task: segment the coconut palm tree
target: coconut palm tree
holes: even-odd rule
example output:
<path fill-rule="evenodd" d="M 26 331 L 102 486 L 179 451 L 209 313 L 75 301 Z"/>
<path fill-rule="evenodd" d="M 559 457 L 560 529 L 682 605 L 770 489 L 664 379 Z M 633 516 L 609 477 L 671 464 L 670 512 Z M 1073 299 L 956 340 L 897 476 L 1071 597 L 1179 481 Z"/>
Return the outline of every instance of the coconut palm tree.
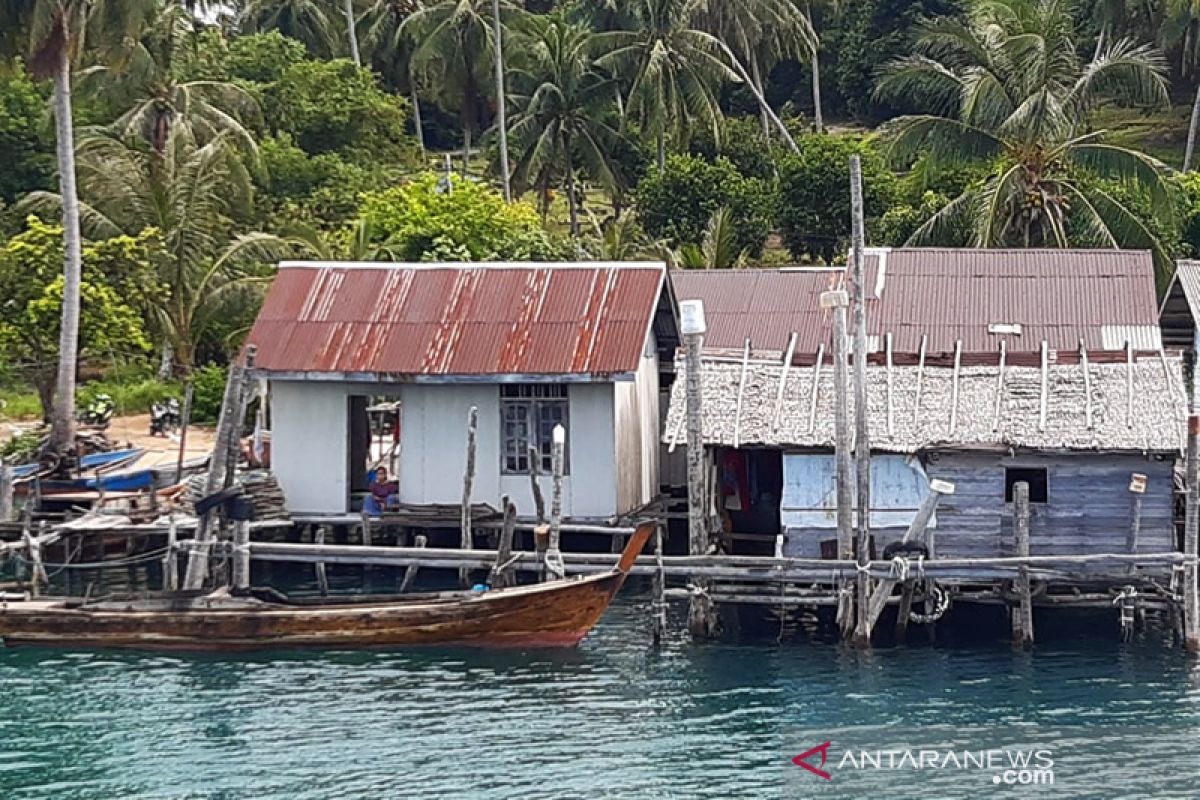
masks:
<path fill-rule="evenodd" d="M 765 75 L 782 60 L 789 58 L 800 60 L 811 58 L 816 52 L 817 40 L 809 19 L 792 0 L 742 0 L 735 3 L 711 3 L 699 7 L 696 20 L 698 26 L 715 35 L 726 46 L 731 66 L 751 90 L 760 106 L 760 119 L 764 136 L 769 136 L 772 125 L 778 121 L 765 99 Z M 779 122 L 777 127 L 793 150 L 797 149 L 788 131 Z"/>
<path fill-rule="evenodd" d="M 628 30 L 606 31 L 594 35 L 600 55 L 597 65 L 609 70 L 626 84 L 625 112 L 639 123 L 642 133 L 656 143 L 659 169 L 665 168 L 666 144 L 670 141 L 681 145 L 686 142 L 692 123 L 711 128 L 715 139 L 719 139 L 721 112 L 717 99 L 721 82 L 741 80 L 728 62 L 723 44 L 711 34 L 694 28 L 693 21 L 704 7 L 704 0 L 630 0 L 627 12 L 634 25 Z"/>
<path fill-rule="evenodd" d="M 466 172 L 472 141 L 484 115 L 484 96 L 495 86 L 493 0 L 442 0 L 436 4 L 421 8 L 408 16 L 401 24 L 400 32 L 417 44 L 412 54 L 412 67 L 426 85 L 440 87 L 440 97 L 448 107 L 458 107 L 464 142 L 463 163 Z M 506 1 L 497 4 L 502 28 L 522 17 L 524 12 Z"/>
<path fill-rule="evenodd" d="M 418 85 L 413 69 L 412 56 L 416 45 L 411 36 L 412 30 L 402 31 L 403 21 L 422 7 L 421 0 L 375 0 L 359 19 L 359 24 L 364 31 L 363 44 L 374 69 L 382 75 L 387 83 L 398 92 L 408 95 L 412 108 L 414 128 L 420 150 L 425 150 Z"/>
<path fill-rule="evenodd" d="M 170 128 L 165 149 L 160 153 L 139 138 L 121 138 L 109 130 L 90 130 L 81 139 L 79 146 L 79 182 L 84 230 L 92 237 L 105 238 L 122 234 L 134 235 L 150 227 L 159 231 L 165 247 L 159 276 L 166 293 L 147 312 L 180 368 L 186 371 L 194 366 L 196 347 L 208 326 L 220 318 L 228 300 L 263 283 L 264 278 L 245 268 L 257 259 L 271 262 L 287 249 L 288 241 L 263 233 L 237 234 L 233 219 L 248 213 L 251 201 L 251 181 L 245 165 L 226 132 L 200 145 L 185 126 Z M 62 199 L 55 194 L 34 192 L 22 203 L 35 211 L 58 205 Z"/>
<path fill-rule="evenodd" d="M 0 7 L 0 29 L 28 31 L 28 65 L 35 75 L 53 78 L 52 106 L 55 125 L 64 235 L 64 283 L 58 371 L 49 447 L 63 454 L 74 445 L 75 376 L 77 365 L 80 309 L 81 257 L 80 214 L 76 186 L 75 151 L 71 95 L 71 71 L 77 55 L 84 50 L 85 36 L 91 45 L 89 49 L 97 53 L 133 34 L 138 28 L 148 5 L 138 0 L 6 0 Z"/>
<path fill-rule="evenodd" d="M 172 127 L 181 125 L 189 128 L 192 138 L 204 143 L 222 132 L 249 152 L 256 151 L 255 139 L 245 125 L 261 120 L 261 113 L 254 97 L 241 87 L 229 82 L 207 80 L 181 81 L 175 63 L 183 51 L 194 44 L 198 33 L 198 24 L 194 15 L 181 5 L 167 3 L 158 7 L 152 14 L 144 31 L 125 48 L 118 66 L 97 65 L 84 71 L 80 87 L 110 98 L 110 102 L 127 104 L 129 108 L 113 122 L 114 129 L 122 136 L 142 136 L 162 155 Z"/>
<path fill-rule="evenodd" d="M 685 243 L 673 253 L 673 266 L 685 269 L 715 269 L 738 268 L 744 267 L 749 257 L 747 250 L 736 251 L 736 231 L 732 214 L 727 207 L 722 206 L 714 211 L 706 226 L 701 242 L 697 243 Z"/>
<path fill-rule="evenodd" d="M 1106 181 L 1122 181 L 1130 190 L 1146 194 L 1161 213 L 1170 213 L 1162 163 L 1142 152 L 1104 142 L 1104 131 L 1088 131 L 1088 113 L 1102 100 L 1160 106 L 1167 102 L 1164 60 L 1153 48 L 1122 39 L 1106 44 L 1098 57 L 1083 63 L 1077 54 L 1075 31 L 1067 4 L 1061 0 L 992 0 L 975 6 L 967 20 L 943 19 L 927 24 L 918 42 L 918 53 L 891 62 L 877 88 L 878 93 L 924 104 L 931 113 L 896 118 L 886 128 L 892 157 L 904 165 L 921 156 L 930 169 L 979 163 L 991 169 L 985 182 L 973 184 L 915 232 L 910 243 L 932 243 L 959 225 L 971 231 L 970 244 L 981 247 L 1024 246 L 1150 247 L 1155 251 L 1160 269 L 1168 270 L 1171 264 L 1161 244 Z"/>
<path fill-rule="evenodd" d="M 609 144 L 621 135 L 609 122 L 612 117 L 613 79 L 595 69 L 590 31 L 584 26 L 571 23 L 560 17 L 551 16 L 533 20 L 514 79 L 516 108 L 511 133 L 518 150 L 514 179 L 519 192 L 535 185 L 546 190 L 557 171 L 563 175 L 570 214 L 571 235 L 579 236 L 579 227 L 576 176 L 579 170 L 609 190 L 617 191 L 620 182 Z"/>
<path fill-rule="evenodd" d="M 275 30 L 290 38 L 303 42 L 313 55 L 321 57 L 330 57 L 341 51 L 338 42 L 341 32 L 328 0 L 247 0 L 238 17 L 238 24 L 244 32 L 261 32 Z"/>

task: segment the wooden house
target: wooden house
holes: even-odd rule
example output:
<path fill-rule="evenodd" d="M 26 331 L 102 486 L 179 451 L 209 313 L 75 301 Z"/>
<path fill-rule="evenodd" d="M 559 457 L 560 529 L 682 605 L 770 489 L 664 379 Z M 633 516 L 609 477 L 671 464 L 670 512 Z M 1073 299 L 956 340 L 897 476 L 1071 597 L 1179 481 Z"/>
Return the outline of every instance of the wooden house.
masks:
<path fill-rule="evenodd" d="M 868 394 L 871 447 L 871 523 L 877 552 L 904 532 L 933 478 L 953 482 L 956 491 L 942 499 L 931 525 L 939 557 L 1012 555 L 1012 488 L 1020 481 L 1030 485 L 1032 554 L 1112 553 L 1174 550 L 1174 472 L 1183 442 L 1187 403 L 1180 355 L 1163 347 L 1158 321 L 1153 268 L 1149 253 L 1124 251 L 871 249 L 867 263 Z M 686 274 L 675 276 L 679 300 L 702 299 L 710 321 L 703 352 L 703 433 L 715 476 L 716 505 L 738 552 L 770 552 L 753 546 L 754 533 L 778 534 L 784 555 L 822 557 L 835 539 L 834 396 L 829 320 L 817 301 L 822 291 L 843 285 L 842 270 L 798 270 L 767 273 Z M 676 385 L 666 428 L 667 447 L 683 441 L 684 392 Z"/>
<path fill-rule="evenodd" d="M 282 264 L 246 343 L 257 346 L 255 374 L 269 381 L 272 436 L 272 466 L 294 515 L 344 514 L 355 509 L 372 465 L 389 464 L 398 480 L 398 502 L 417 506 L 461 503 L 467 460 L 467 418 L 472 407 L 478 413 L 473 501 L 499 506 L 502 495 L 510 495 L 523 518 L 533 516 L 530 466 L 539 468 L 549 498 L 551 435 L 556 424 L 567 431 L 563 517 L 579 520 L 605 520 L 649 502 L 658 493 L 659 392 L 670 385 L 678 339 L 675 308 L 665 267 L 654 263 L 520 264 L 295 263 Z M 397 408 L 399 414 L 384 436 L 370 428 L 367 408 Z"/>

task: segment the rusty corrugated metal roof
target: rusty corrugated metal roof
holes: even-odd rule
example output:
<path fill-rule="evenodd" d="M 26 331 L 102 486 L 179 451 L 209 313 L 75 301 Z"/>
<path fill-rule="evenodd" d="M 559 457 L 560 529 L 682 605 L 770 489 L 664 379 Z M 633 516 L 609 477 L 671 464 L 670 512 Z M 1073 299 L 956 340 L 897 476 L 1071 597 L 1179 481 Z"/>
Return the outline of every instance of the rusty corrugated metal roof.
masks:
<path fill-rule="evenodd" d="M 838 269 L 794 270 L 745 269 L 741 270 L 690 270 L 673 272 L 672 277 L 679 300 L 700 299 L 704 302 L 707 330 L 703 341 L 706 349 L 741 349 L 748 337 L 756 350 L 785 350 L 792 333 L 797 333 L 797 353 L 815 353 L 822 342 L 828 346 L 830 339 L 828 312 L 818 307 L 821 293 L 838 285 L 842 274 Z"/>
<path fill-rule="evenodd" d="M 1089 351 L 1116 350 L 1128 339 L 1136 349 L 1154 350 L 1159 342 L 1157 306 L 1152 258 L 1148 251 L 1086 250 L 999 250 L 915 248 L 868 248 L 865 280 L 868 299 L 868 332 L 881 349 L 889 331 L 896 354 L 916 354 L 925 335 L 928 354 L 951 353 L 960 339 L 964 353 L 995 353 L 1004 338 L 1009 353 L 1038 353 L 1044 339 L 1051 350 L 1076 351 L 1081 339 Z M 797 354 L 813 354 L 821 343 L 829 344 L 830 315 L 819 308 L 819 293 L 840 283 L 841 270 L 784 270 L 681 271 L 673 274 L 679 300 L 702 299 L 705 305 L 709 331 L 705 338 L 705 349 L 740 349 L 748 337 L 754 350 L 784 351 L 792 331 L 798 334 Z M 1021 325 L 1020 335 L 989 333 L 991 324 Z"/>
<path fill-rule="evenodd" d="M 282 264 L 246 343 L 257 346 L 256 368 L 272 372 L 410 375 L 610 375 L 636 371 L 664 289 L 665 269 L 661 264 L 456 264 L 300 263 Z"/>

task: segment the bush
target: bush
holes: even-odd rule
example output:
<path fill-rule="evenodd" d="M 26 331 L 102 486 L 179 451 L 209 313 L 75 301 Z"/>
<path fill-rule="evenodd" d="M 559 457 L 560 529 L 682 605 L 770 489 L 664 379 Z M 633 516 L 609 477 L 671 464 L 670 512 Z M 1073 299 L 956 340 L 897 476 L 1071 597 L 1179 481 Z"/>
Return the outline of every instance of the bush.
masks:
<path fill-rule="evenodd" d="M 191 421 L 204 424 L 215 424 L 218 420 L 223 400 L 227 376 L 227 369 L 215 364 L 207 364 L 194 370 L 191 376 L 193 384 L 193 395 Z"/>
<path fill-rule="evenodd" d="M 113 400 L 116 416 L 122 416 L 149 413 L 152 404 L 173 396 L 182 401 L 183 391 L 179 383 L 151 378 L 146 378 L 132 383 L 109 379 L 89 382 L 77 391 L 77 406 L 84 407 L 100 394 L 108 394 Z"/>
<path fill-rule="evenodd" d="M 674 155 L 667 159 L 665 171 L 651 170 L 636 189 L 636 205 L 642 225 L 651 236 L 667 240 L 671 245 L 698 244 L 713 213 L 723 206 L 730 210 L 735 234 L 734 252 L 746 251 L 754 258 L 760 254 L 771 225 L 775 201 L 773 185 L 766 180 L 743 177 L 728 159 L 719 156 L 712 164 L 692 155 Z"/>
<path fill-rule="evenodd" d="M 364 195 L 361 214 L 379 241 L 386 241 L 399 260 L 411 261 L 508 260 L 556 260 L 567 257 L 563 247 L 550 239 L 533 207 L 523 202 L 506 203 L 497 191 L 481 183 L 453 176 L 447 186 L 443 177 L 429 173 L 405 185 Z"/>
<path fill-rule="evenodd" d="M 869 226 L 879 219 L 892 204 L 896 193 L 896 177 L 887 167 L 882 157 L 864 141 L 856 137 L 824 134 L 810 134 L 797 138 L 801 153 L 782 156 L 780 162 L 778 223 L 785 242 L 796 258 L 806 257 L 832 264 L 846 250 L 851 230 L 849 168 L 850 156 L 857 153 L 862 159 L 864 211 Z"/>
<path fill-rule="evenodd" d="M 771 143 L 763 136 L 761 124 L 757 116 L 725 118 L 721 126 L 721 141 L 715 143 L 711 129 L 704 127 L 694 135 L 691 144 L 691 152 L 713 162 L 720 157 L 728 159 L 742 176 L 770 180 L 774 174 L 774 162 Z M 778 137 L 778 132 L 773 130 L 772 134 Z"/>

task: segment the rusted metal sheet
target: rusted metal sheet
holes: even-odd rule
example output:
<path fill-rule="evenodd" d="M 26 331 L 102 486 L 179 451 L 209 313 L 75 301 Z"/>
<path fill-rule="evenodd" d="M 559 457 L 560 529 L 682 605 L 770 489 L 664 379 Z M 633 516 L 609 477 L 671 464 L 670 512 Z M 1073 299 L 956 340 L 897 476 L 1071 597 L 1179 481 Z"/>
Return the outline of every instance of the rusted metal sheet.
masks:
<path fill-rule="evenodd" d="M 272 372 L 425 375 L 580 374 L 601 375 L 635 372 L 664 288 L 665 268 L 656 264 L 538 265 L 425 265 L 303 264 L 281 266 L 247 342 L 258 346 L 257 367 Z"/>
<path fill-rule="evenodd" d="M 975 354 L 995 354 L 1003 338 L 1011 356 L 1019 362 L 1024 354 L 1039 354 L 1043 339 L 1053 351 L 1076 352 L 1082 339 L 1089 352 L 1122 349 L 1126 337 L 1138 351 L 1157 349 L 1158 315 L 1152 259 L 1148 251 L 1084 250 L 994 250 L 899 248 L 867 248 L 866 281 L 869 338 L 880 342 L 891 332 L 896 356 L 901 362 L 918 353 L 925 336 L 929 358 L 953 352 L 960 339 L 966 362 Z M 829 350 L 831 320 L 819 307 L 819 294 L 842 283 L 842 270 L 761 270 L 685 271 L 672 274 L 679 299 L 703 299 L 708 323 L 705 350 L 740 350 L 749 338 L 755 351 L 784 351 L 792 332 L 797 333 L 796 362 L 809 360 L 823 342 Z"/>

